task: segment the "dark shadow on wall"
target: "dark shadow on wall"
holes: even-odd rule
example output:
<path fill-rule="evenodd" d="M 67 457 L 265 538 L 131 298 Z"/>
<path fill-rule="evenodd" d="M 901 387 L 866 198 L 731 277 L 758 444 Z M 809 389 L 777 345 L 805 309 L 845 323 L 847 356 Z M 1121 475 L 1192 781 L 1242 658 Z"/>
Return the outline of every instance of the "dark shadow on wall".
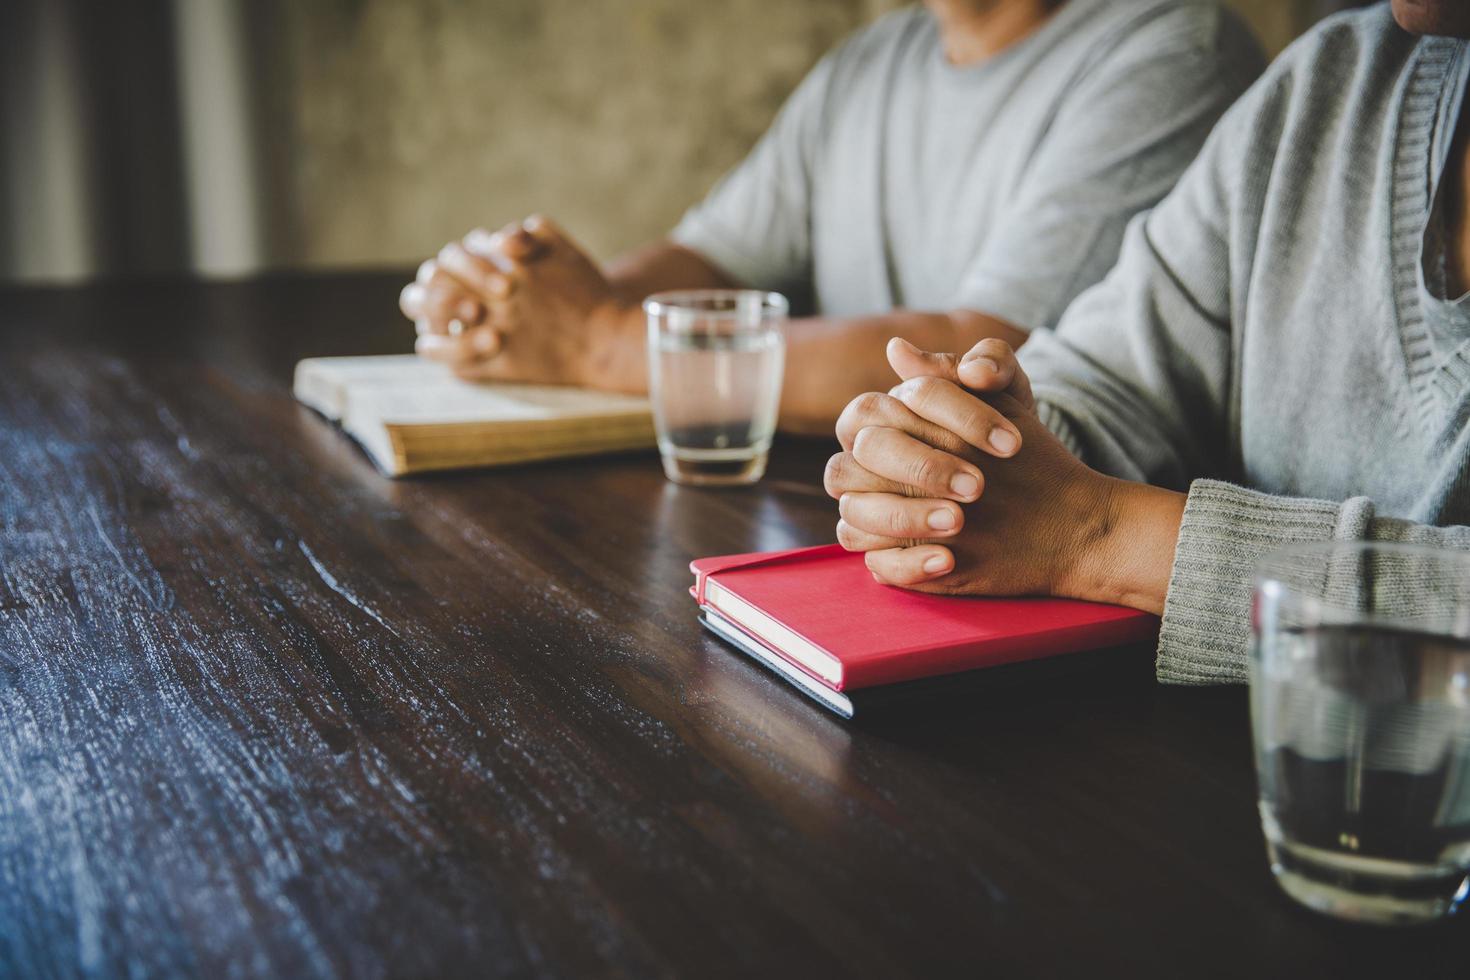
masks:
<path fill-rule="evenodd" d="M 184 197 L 175 48 L 171 4 L 163 0 L 138 0 L 125 4 L 99 4 L 68 0 L 9 0 L 0 6 L 0 61 L 6 93 L 0 103 L 0 185 L 6 189 L 0 223 L 0 269 L 25 268 L 41 259 L 27 250 L 74 249 L 73 265 L 120 272 L 150 272 L 177 269 L 188 263 L 189 243 Z"/>
<path fill-rule="evenodd" d="M 200 221 L 213 202 L 235 194 L 257 230 L 254 253 L 290 260 L 289 208 L 268 188 L 285 186 L 292 160 L 288 126 L 267 126 L 270 87 L 251 84 L 277 75 L 288 67 L 272 46 L 277 43 L 276 5 L 233 0 L 191 9 L 196 0 L 134 0 L 122 5 L 78 0 L 3 0 L 0 4 L 0 278 L 62 279 L 180 272 L 198 268 L 207 251 L 198 239 L 242 210 Z M 228 71 L 209 60 L 222 46 L 239 64 L 245 78 L 237 112 L 222 112 L 218 82 Z M 240 146 L 248 162 L 237 171 L 251 177 L 250 187 L 233 183 L 237 170 L 211 174 L 210 158 L 196 153 L 202 144 Z M 240 138 L 222 143 L 217 138 L 226 115 Z"/>

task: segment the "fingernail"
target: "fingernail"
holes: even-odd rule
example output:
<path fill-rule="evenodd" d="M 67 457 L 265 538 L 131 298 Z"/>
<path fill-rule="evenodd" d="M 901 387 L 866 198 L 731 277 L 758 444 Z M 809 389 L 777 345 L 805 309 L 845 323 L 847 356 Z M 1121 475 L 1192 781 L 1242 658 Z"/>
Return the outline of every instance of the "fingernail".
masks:
<path fill-rule="evenodd" d="M 932 530 L 949 530 L 955 528 L 955 517 L 949 509 L 942 508 L 931 511 L 927 516 L 926 523 Z"/>
<path fill-rule="evenodd" d="M 497 339 L 493 331 L 489 330 L 483 330 L 478 332 L 474 336 L 474 344 L 476 348 L 482 351 L 489 351 L 495 348 L 497 344 Z"/>
<path fill-rule="evenodd" d="M 931 574 L 942 572 L 948 569 L 949 565 L 949 560 L 944 554 L 934 554 L 924 561 L 922 567 L 925 572 Z"/>
<path fill-rule="evenodd" d="M 1014 452 L 1018 447 L 1019 442 L 1016 436 L 1008 430 L 1001 428 L 994 428 L 989 433 L 988 440 L 991 446 L 999 453 L 1008 455 Z"/>
<path fill-rule="evenodd" d="M 1000 374 L 1000 365 L 994 360 L 987 357 L 980 357 L 975 359 L 973 363 L 977 364 L 987 369 L 994 374 Z"/>
<path fill-rule="evenodd" d="M 958 496 L 968 498 L 975 496 L 979 489 L 979 482 L 973 475 L 963 472 L 954 476 L 950 483 L 951 490 Z"/>
<path fill-rule="evenodd" d="M 447 325 L 447 329 L 450 336 L 459 336 L 465 329 L 464 324 L 460 319 L 456 318 L 450 320 Z"/>

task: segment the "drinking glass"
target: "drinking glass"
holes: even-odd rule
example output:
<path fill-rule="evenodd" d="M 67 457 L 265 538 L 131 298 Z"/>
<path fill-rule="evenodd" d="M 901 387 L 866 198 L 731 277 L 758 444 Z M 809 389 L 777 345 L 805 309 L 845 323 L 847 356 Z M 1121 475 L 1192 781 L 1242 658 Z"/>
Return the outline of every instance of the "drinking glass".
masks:
<path fill-rule="evenodd" d="M 1406 545 L 1334 543 L 1292 547 L 1266 558 L 1257 571 L 1253 614 L 1254 640 L 1250 666 L 1251 708 L 1261 816 L 1272 872 L 1285 892 L 1310 907 L 1342 918 L 1383 923 L 1426 922 L 1454 912 L 1470 891 L 1470 582 L 1470 553 Z"/>
<path fill-rule="evenodd" d="M 661 457 L 667 478 L 681 484 L 736 485 L 755 483 L 763 475 L 777 419 L 784 362 L 784 327 L 788 310 L 787 299 L 776 293 L 751 290 L 695 290 L 654 294 L 646 300 L 650 394 Z"/>

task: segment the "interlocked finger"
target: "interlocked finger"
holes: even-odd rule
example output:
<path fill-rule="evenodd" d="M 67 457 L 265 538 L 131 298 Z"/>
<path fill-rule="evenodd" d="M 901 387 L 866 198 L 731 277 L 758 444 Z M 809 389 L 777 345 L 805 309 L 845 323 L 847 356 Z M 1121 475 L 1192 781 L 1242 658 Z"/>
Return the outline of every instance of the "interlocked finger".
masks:
<path fill-rule="evenodd" d="M 968 502 L 978 499 L 983 487 L 983 475 L 975 465 L 954 455 L 934 448 L 899 430 L 880 426 L 870 426 L 860 430 L 854 438 L 852 454 L 857 463 L 873 474 L 914 489 L 910 496 L 951 499 Z"/>
<path fill-rule="evenodd" d="M 946 452 L 962 455 L 973 453 L 962 437 L 917 414 L 901 400 L 891 394 L 868 392 L 853 399 L 844 409 L 836 424 L 836 434 L 844 449 L 851 450 L 857 434 L 861 429 L 870 426 L 883 426 L 904 431 L 921 441 Z"/>
<path fill-rule="evenodd" d="M 954 555 L 948 548 L 938 545 L 926 544 L 916 546 L 874 550 L 869 550 L 865 556 L 865 563 L 877 581 L 890 585 L 912 587 L 942 577 L 954 569 Z"/>
<path fill-rule="evenodd" d="M 836 529 L 837 542 L 848 551 L 865 552 L 910 547 L 922 543 L 917 539 L 900 539 L 876 534 L 857 528 L 843 520 L 839 520 Z"/>
<path fill-rule="evenodd" d="M 930 376 L 919 376 L 908 379 L 890 391 L 890 395 L 910 410 L 914 415 L 943 430 L 959 437 L 967 444 L 994 456 L 1009 457 L 1021 447 L 1020 429 L 997 409 L 954 382 Z"/>
<path fill-rule="evenodd" d="M 500 352 L 502 344 L 499 332 L 489 327 L 482 326 L 467 329 L 456 336 L 434 332 L 422 333 L 415 340 L 415 351 L 426 358 L 457 368 L 492 358 Z"/>
<path fill-rule="evenodd" d="M 914 496 L 919 496 L 917 491 L 900 483 L 880 477 L 867 470 L 858 463 L 850 452 L 839 452 L 829 459 L 824 474 L 824 487 L 829 495 L 838 500 L 843 494 L 853 492 L 875 492 Z"/>
<path fill-rule="evenodd" d="M 859 530 L 896 539 L 913 540 L 948 537 L 957 534 L 964 524 L 964 514 L 959 505 L 949 500 L 914 498 L 892 493 L 848 492 L 839 497 L 839 512 L 842 519 Z"/>
<path fill-rule="evenodd" d="M 486 300 L 505 299 L 515 290 L 516 278 L 504 272 L 491 260 L 474 254 L 459 243 L 450 243 L 441 250 L 437 258 L 439 267 Z"/>

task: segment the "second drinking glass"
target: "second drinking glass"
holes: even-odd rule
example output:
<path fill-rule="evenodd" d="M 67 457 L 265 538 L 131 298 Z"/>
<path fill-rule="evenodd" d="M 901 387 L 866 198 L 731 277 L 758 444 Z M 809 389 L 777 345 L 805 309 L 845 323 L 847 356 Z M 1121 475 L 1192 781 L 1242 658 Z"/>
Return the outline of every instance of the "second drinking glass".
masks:
<path fill-rule="evenodd" d="M 787 302 L 780 294 L 753 290 L 695 290 L 655 294 L 644 301 L 648 333 L 649 391 L 665 475 L 674 482 L 701 485 L 737 485 L 754 483 L 763 475 L 777 419 L 783 375 Z"/>

